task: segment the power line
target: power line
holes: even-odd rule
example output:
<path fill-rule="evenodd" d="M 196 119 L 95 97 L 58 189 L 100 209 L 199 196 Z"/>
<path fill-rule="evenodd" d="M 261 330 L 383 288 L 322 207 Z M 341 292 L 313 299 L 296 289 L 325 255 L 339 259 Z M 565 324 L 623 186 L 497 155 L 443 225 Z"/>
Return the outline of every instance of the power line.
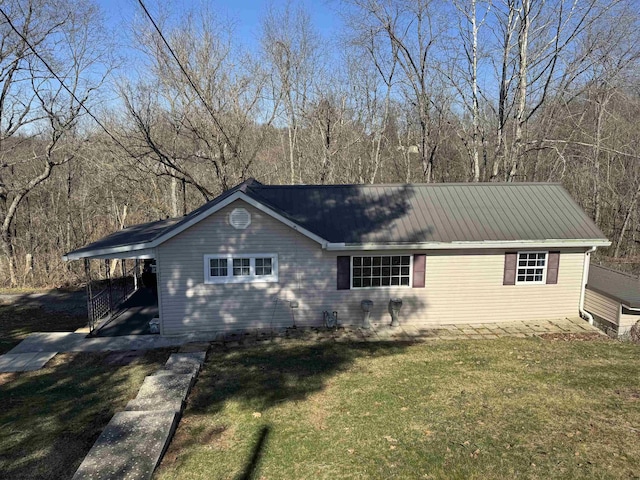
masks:
<path fill-rule="evenodd" d="M 211 116 L 216 126 L 225 138 L 229 145 L 231 146 L 232 142 L 218 120 L 213 110 L 202 94 L 199 89 L 186 70 L 165 37 L 142 0 L 138 0 L 138 2 L 172 56 L 189 83 L 196 93 Z"/>
<path fill-rule="evenodd" d="M 14 25 L 9 17 L 1 7 L 0 12 L 11 28 L 29 48 L 33 53 L 44 65 L 47 69 L 56 79 L 60 84 L 86 112 L 102 129 L 110 138 L 114 141 L 128 154 L 133 158 L 137 157 L 113 135 L 108 130 L 100 121 L 84 104 L 84 102 L 79 99 L 71 89 L 67 87 L 63 81 L 58 75 L 50 66 L 46 60 L 38 53 L 29 41 Z"/>

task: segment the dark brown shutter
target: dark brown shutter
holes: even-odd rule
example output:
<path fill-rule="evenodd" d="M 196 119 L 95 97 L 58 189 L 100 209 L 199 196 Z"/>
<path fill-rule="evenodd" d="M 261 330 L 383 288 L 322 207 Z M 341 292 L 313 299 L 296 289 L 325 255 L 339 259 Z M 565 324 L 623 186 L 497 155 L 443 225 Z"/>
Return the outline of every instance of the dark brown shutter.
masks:
<path fill-rule="evenodd" d="M 560 252 L 549 252 L 548 257 L 547 273 L 546 284 L 557 284 L 558 276 L 559 264 Z"/>
<path fill-rule="evenodd" d="M 517 253 L 513 252 L 506 252 L 505 255 L 504 272 L 503 281 L 503 285 L 515 285 L 516 278 L 517 262 Z"/>
<path fill-rule="evenodd" d="M 350 289 L 350 285 L 351 281 L 350 273 L 351 267 L 350 256 L 337 256 L 337 290 L 343 290 Z"/>
<path fill-rule="evenodd" d="M 426 254 L 413 254 L 413 288 L 424 288 L 425 286 Z"/>

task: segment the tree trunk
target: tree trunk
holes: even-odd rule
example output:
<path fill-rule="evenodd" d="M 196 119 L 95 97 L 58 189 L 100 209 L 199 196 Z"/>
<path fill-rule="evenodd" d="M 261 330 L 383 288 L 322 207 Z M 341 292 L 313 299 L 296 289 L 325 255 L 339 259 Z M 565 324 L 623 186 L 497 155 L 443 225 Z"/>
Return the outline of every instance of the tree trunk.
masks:
<path fill-rule="evenodd" d="M 522 5 L 520 21 L 520 30 L 518 38 L 518 44 L 519 48 L 518 52 L 519 66 L 518 77 L 517 98 L 514 139 L 513 148 L 511 154 L 511 166 L 507 180 L 510 182 L 514 181 L 518 171 L 520 160 L 523 150 L 523 143 L 524 127 L 526 120 L 525 112 L 526 108 L 528 80 L 527 78 L 528 72 L 528 37 L 531 19 L 530 16 L 530 0 L 523 0 Z"/>
<path fill-rule="evenodd" d="M 640 196 L 640 183 L 635 192 L 627 210 L 626 214 L 621 228 L 620 235 L 616 243 L 614 254 L 614 258 L 619 258 L 622 245 L 624 238 L 629 227 L 630 221 L 633 214 L 635 210 L 638 200 Z"/>

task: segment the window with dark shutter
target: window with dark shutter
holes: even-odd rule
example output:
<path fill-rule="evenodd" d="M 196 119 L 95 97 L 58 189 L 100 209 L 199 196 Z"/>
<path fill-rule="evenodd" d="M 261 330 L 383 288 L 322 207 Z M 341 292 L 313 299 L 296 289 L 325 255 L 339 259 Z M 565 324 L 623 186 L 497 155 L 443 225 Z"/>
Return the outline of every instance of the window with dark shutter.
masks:
<path fill-rule="evenodd" d="M 414 254 L 413 259 L 413 288 L 424 288 L 425 286 L 426 258 L 426 254 Z"/>
<path fill-rule="evenodd" d="M 560 252 L 549 252 L 548 257 L 547 273 L 546 282 L 548 284 L 557 284 L 558 278 L 559 264 Z"/>
<path fill-rule="evenodd" d="M 506 252 L 505 255 L 504 271 L 503 280 L 503 285 L 515 285 L 516 281 L 517 258 L 518 254 L 514 252 Z"/>
<path fill-rule="evenodd" d="M 350 256 L 337 256 L 337 290 L 346 290 L 350 289 L 351 278 L 350 275 L 351 265 Z"/>

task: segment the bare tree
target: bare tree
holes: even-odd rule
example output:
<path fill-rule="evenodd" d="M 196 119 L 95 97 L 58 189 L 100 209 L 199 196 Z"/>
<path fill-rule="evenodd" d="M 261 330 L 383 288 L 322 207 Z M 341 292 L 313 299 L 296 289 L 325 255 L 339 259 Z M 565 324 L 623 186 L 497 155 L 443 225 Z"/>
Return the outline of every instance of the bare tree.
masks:
<path fill-rule="evenodd" d="M 299 6 L 294 8 L 292 3 L 288 2 L 281 10 L 272 6 L 262 21 L 262 49 L 271 68 L 271 73 L 278 96 L 282 101 L 285 116 L 290 175 L 289 181 L 293 184 L 301 180 L 302 172 L 298 171 L 298 179 L 296 175 L 300 154 L 298 145 L 301 119 L 305 114 L 310 101 L 314 83 L 321 74 L 320 43 L 318 34 L 313 28 L 309 14 Z"/>
<path fill-rule="evenodd" d="M 70 161 L 82 140 L 82 126 L 80 122 L 92 93 L 103 81 L 110 68 L 105 39 L 95 6 L 83 1 L 62 2 L 42 0 L 17 0 L 3 2 L 0 24 L 0 161 L 0 234 L 3 252 L 7 260 L 10 285 L 17 284 L 16 264 L 12 226 L 19 208 L 34 189 L 48 179 L 55 168 Z"/>

